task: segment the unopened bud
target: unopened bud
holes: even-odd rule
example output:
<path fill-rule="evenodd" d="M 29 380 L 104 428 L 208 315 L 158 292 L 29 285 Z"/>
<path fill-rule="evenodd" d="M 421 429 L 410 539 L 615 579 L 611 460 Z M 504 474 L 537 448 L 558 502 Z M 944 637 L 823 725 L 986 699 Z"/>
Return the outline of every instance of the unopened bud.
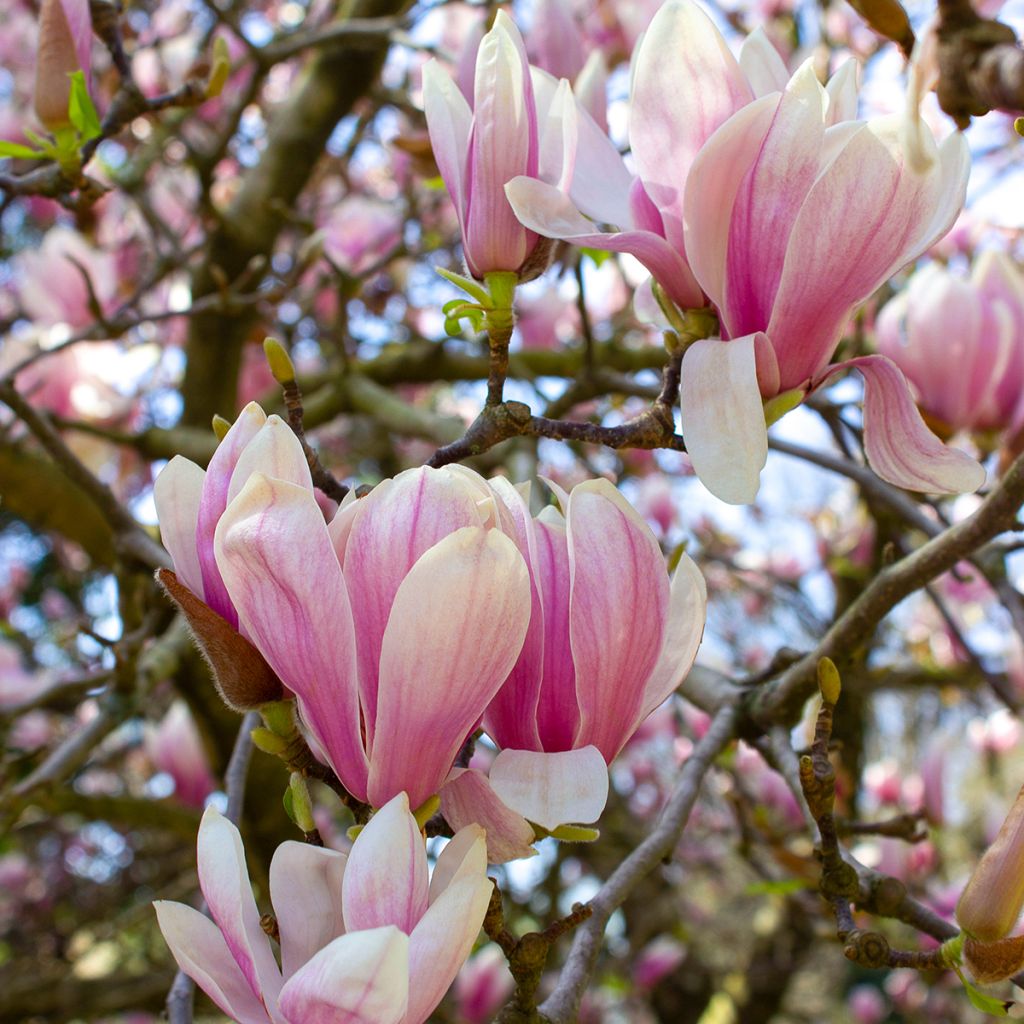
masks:
<path fill-rule="evenodd" d="M 90 43 L 92 32 L 88 0 L 42 0 L 39 13 L 39 41 L 37 54 L 34 104 L 37 117 L 44 126 L 54 132 L 70 126 L 69 107 L 71 88 L 70 76 L 77 71 L 84 71 L 88 80 Z"/>
<path fill-rule="evenodd" d="M 288 747 L 288 741 L 265 727 L 255 727 L 250 734 L 253 744 L 260 750 L 273 756 L 280 756 Z"/>
<path fill-rule="evenodd" d="M 260 707 L 268 702 L 281 700 L 284 693 L 282 684 L 258 650 L 226 621 L 181 583 L 173 571 L 162 567 L 156 574 L 157 580 L 185 617 L 198 647 L 210 667 L 218 690 L 227 705 L 240 713 Z"/>
<path fill-rule="evenodd" d="M 293 772 L 290 778 L 291 808 L 296 824 L 305 834 L 315 831 L 316 827 L 313 817 L 313 807 L 306 780 L 297 772 Z"/>
<path fill-rule="evenodd" d="M 213 61 L 205 92 L 207 98 L 213 98 L 220 95 L 230 73 L 230 59 L 227 44 L 222 36 L 216 36 L 213 45 Z"/>
<path fill-rule="evenodd" d="M 269 337 L 264 340 L 264 351 L 270 371 L 277 382 L 282 385 L 294 382 L 295 378 L 295 369 L 290 356 L 282 344 L 276 339 Z"/>
<path fill-rule="evenodd" d="M 994 842 L 988 848 L 972 874 L 958 902 L 955 915 L 958 923 L 968 936 L 984 943 L 993 943 L 1007 936 L 1015 924 L 1024 905 L 1024 787 L 1022 787 Z"/>
<path fill-rule="evenodd" d="M 822 698 L 826 703 L 834 706 L 838 702 L 841 691 L 841 681 L 839 673 L 833 661 L 827 657 L 823 657 L 817 663 L 817 676 L 819 688 Z"/>

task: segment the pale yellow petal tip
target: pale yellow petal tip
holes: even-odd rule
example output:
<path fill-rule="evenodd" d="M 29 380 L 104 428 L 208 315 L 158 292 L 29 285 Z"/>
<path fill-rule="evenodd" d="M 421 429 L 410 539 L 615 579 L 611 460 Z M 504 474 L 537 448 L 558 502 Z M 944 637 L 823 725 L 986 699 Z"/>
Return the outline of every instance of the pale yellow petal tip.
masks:
<path fill-rule="evenodd" d="M 263 344 L 265 356 L 272 374 L 277 382 L 282 385 L 294 382 L 295 378 L 295 370 L 294 365 L 288 353 L 282 344 L 276 338 L 268 337 Z"/>

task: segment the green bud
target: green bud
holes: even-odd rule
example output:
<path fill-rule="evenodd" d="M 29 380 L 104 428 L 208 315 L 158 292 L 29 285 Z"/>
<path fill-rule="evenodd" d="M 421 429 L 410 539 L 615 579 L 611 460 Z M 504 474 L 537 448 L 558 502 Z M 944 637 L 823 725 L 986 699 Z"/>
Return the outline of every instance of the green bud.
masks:
<path fill-rule="evenodd" d="M 277 382 L 282 385 L 288 384 L 295 381 L 295 372 L 294 365 L 288 353 L 282 344 L 276 339 L 269 337 L 264 340 L 264 351 L 267 362 L 272 374 Z"/>
<path fill-rule="evenodd" d="M 288 745 L 287 741 L 275 733 L 264 727 L 255 727 L 250 734 L 253 744 L 260 750 L 273 756 L 280 756 L 286 749 Z"/>
<path fill-rule="evenodd" d="M 217 414 L 215 414 L 212 420 L 212 428 L 217 438 L 218 442 L 223 441 L 232 425 L 227 419 Z"/>
<path fill-rule="evenodd" d="M 841 691 L 841 679 L 838 671 L 833 661 L 827 657 L 823 657 L 817 663 L 817 676 L 819 688 L 823 699 L 827 704 L 836 705 L 839 699 Z"/>
<path fill-rule="evenodd" d="M 306 780 L 297 772 L 293 772 L 291 776 L 289 786 L 292 799 L 292 810 L 296 824 L 305 833 L 314 832 L 316 827 L 313 817 L 313 807 Z"/>

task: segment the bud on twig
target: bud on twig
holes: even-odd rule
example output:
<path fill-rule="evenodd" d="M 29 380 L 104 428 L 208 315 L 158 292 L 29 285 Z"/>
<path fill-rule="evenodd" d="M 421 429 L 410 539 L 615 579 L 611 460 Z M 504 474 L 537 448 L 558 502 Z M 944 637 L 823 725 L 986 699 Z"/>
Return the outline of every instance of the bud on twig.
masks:
<path fill-rule="evenodd" d="M 69 104 L 71 89 L 70 76 L 77 71 L 84 71 L 87 84 L 89 77 L 89 54 L 91 42 L 91 24 L 88 0 L 42 0 L 39 16 L 39 42 L 37 55 L 34 105 L 36 114 L 42 124 L 52 132 L 70 127 Z"/>

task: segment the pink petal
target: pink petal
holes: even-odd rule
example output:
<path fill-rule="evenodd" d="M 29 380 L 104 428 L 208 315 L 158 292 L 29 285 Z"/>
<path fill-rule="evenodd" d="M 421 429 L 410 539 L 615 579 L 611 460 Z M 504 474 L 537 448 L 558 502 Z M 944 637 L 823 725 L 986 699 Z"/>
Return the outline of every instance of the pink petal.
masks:
<path fill-rule="evenodd" d="M 428 907 L 428 866 L 424 842 L 415 819 L 410 812 L 406 793 L 399 793 L 377 812 L 359 834 L 349 855 L 343 887 L 344 917 L 347 930 L 352 931 L 394 925 L 409 935 Z"/>
<path fill-rule="evenodd" d="M 401 1024 L 423 1024 L 438 1004 L 471 952 L 484 918 L 492 890 L 492 883 L 482 872 L 478 878 L 465 877 L 449 886 L 429 908 L 412 933 L 409 944 L 409 1004 Z"/>
<path fill-rule="evenodd" d="M 864 439 L 867 458 L 873 470 L 883 479 L 899 487 L 929 493 L 965 493 L 975 491 L 985 483 L 985 471 L 975 460 L 963 452 L 943 445 L 926 426 L 911 398 L 905 378 L 897 366 L 884 356 L 865 356 L 849 360 L 830 369 L 828 377 L 843 369 L 856 368 L 864 380 Z"/>
<path fill-rule="evenodd" d="M 199 466 L 177 454 L 166 465 L 154 482 L 154 498 L 163 544 L 171 556 L 178 579 L 202 600 L 204 595 L 201 569 L 196 541 L 196 531 L 205 473 Z"/>
<path fill-rule="evenodd" d="M 407 936 L 394 927 L 389 926 L 372 930 L 348 933 L 334 940 L 318 953 L 287 982 L 281 992 L 280 1008 L 289 1024 L 400 1024 L 408 1007 L 409 943 Z"/>
<path fill-rule="evenodd" d="M 556 753 L 548 753 L 506 749 L 500 752 L 491 767 L 489 778 L 493 790 L 510 809 L 550 831 L 563 824 L 574 823 L 590 823 L 598 820 L 607 802 L 608 790 L 608 772 L 605 758 L 596 746 L 588 745 L 575 750 Z"/>
<path fill-rule="evenodd" d="M 732 209 L 746 174 L 756 160 L 779 103 L 778 96 L 770 95 L 757 100 L 738 112 L 719 129 L 695 158 L 687 182 L 684 210 L 687 254 L 696 279 L 715 305 L 724 306 L 726 287 L 726 262 Z"/>
<path fill-rule="evenodd" d="M 463 527 L 482 525 L 483 518 L 479 506 L 480 495 L 473 480 L 452 468 L 440 470 L 423 467 L 401 473 L 392 480 L 382 482 L 368 496 L 358 501 L 348 536 L 343 563 L 355 625 L 361 697 L 368 749 L 372 749 L 377 717 L 379 659 L 384 635 L 397 591 L 416 561 L 442 538 Z"/>
<path fill-rule="evenodd" d="M 345 855 L 332 850 L 294 841 L 286 841 L 278 847 L 272 858 L 269 875 L 271 898 L 279 930 L 283 977 L 288 978 L 330 942 L 344 932 L 342 900 L 342 884 L 346 861 Z"/>
<path fill-rule="evenodd" d="M 787 243 L 804 200 L 817 175 L 824 134 L 823 113 L 823 91 L 809 64 L 805 64 L 782 94 L 755 161 L 737 190 L 731 214 L 727 247 L 725 308 L 721 310 L 730 336 L 735 337 L 764 330 L 771 318 L 774 300 L 787 255 Z"/>
<path fill-rule="evenodd" d="M 739 63 L 752 89 L 754 96 L 758 98 L 773 92 L 780 92 L 785 90 L 790 78 L 789 72 L 782 57 L 761 26 L 757 26 L 746 38 L 740 48 Z"/>
<path fill-rule="evenodd" d="M 474 95 L 474 113 L 469 142 L 469 161 L 467 175 L 465 251 L 467 262 L 476 277 L 490 270 L 517 270 L 533 246 L 535 239 L 525 231 L 514 215 L 504 195 L 503 185 L 517 175 L 538 173 L 537 119 L 525 50 L 518 30 L 507 14 L 499 10 L 492 29 L 483 38 L 477 56 Z"/>
<path fill-rule="evenodd" d="M 438 791 L 464 741 L 516 661 L 528 627 L 531 606 L 528 570 L 513 541 L 499 532 L 464 527 L 444 538 L 418 560 L 398 589 L 382 644 L 376 734 L 386 738 L 385 751 L 371 747 L 370 802 L 379 806 L 404 788 L 414 808 Z M 438 629 L 437 609 L 444 609 L 445 629 Z"/>
<path fill-rule="evenodd" d="M 440 793 L 442 815 L 453 829 L 463 829 L 476 823 L 486 829 L 486 858 L 490 863 L 499 864 L 526 857 L 535 856 L 537 852 L 532 845 L 535 838 L 533 829 L 523 817 L 510 809 L 497 797 L 484 774 L 478 770 L 454 768 Z M 431 882 L 431 890 L 438 878 L 438 871 L 436 867 Z"/>
<path fill-rule="evenodd" d="M 279 676 L 301 699 L 304 716 L 344 784 L 359 799 L 365 799 L 367 767 L 360 731 L 360 711 L 356 684 L 355 639 L 348 593 L 323 518 L 312 492 L 296 485 L 254 474 L 223 516 L 216 534 L 217 560 L 246 632 Z"/>
<path fill-rule="evenodd" d="M 684 553 L 672 577 L 668 618 L 665 633 L 665 643 L 647 685 L 638 723 L 642 721 L 679 687 L 691 668 L 703 635 L 706 617 L 707 591 L 704 577 L 692 559 Z"/>
<path fill-rule="evenodd" d="M 962 202 L 962 189 L 958 182 L 959 150 L 953 145 L 929 172 L 920 176 L 905 165 L 896 121 L 869 122 L 853 135 L 810 190 L 790 237 L 785 267 L 767 332 L 778 357 L 784 390 L 802 385 L 822 371 L 839 341 L 852 310 L 892 274 L 921 251 L 921 243 L 932 238 L 935 223 L 944 223 Z"/>
<path fill-rule="evenodd" d="M 259 472 L 268 477 L 286 481 L 312 491 L 313 486 L 309 467 L 300 442 L 288 424 L 277 415 L 271 415 L 240 454 L 232 474 L 227 495 L 228 504 L 236 497 L 252 473 Z"/>
<path fill-rule="evenodd" d="M 198 835 L 197 852 L 199 883 L 213 919 L 221 931 L 229 949 L 254 994 L 272 1011 L 283 981 L 268 940 L 260 925 L 260 917 L 250 885 L 241 837 L 236 826 L 212 806 L 204 812 Z"/>
<path fill-rule="evenodd" d="M 602 133 L 607 133 L 607 104 L 608 66 L 601 51 L 594 50 L 590 54 L 574 82 L 574 91 L 581 105 L 593 119 Z"/>
<path fill-rule="evenodd" d="M 479 825 L 471 824 L 458 829 L 452 839 L 447 843 L 439 856 L 431 877 L 429 899 L 430 904 L 436 902 L 447 888 L 467 878 L 481 879 L 487 875 L 487 855 L 485 830 Z"/>
<path fill-rule="evenodd" d="M 203 580 L 204 601 L 234 627 L 238 626 L 238 617 L 228 595 L 214 556 L 214 536 L 217 525 L 228 503 L 228 493 L 234 468 L 244 448 L 266 422 L 265 412 L 253 401 L 245 407 L 217 448 L 209 464 L 205 479 L 196 529 L 196 542 Z"/>
<path fill-rule="evenodd" d="M 613 252 L 626 252 L 635 256 L 654 276 L 680 308 L 696 308 L 703 304 L 703 297 L 688 266 L 677 250 L 663 238 L 649 231 L 633 230 L 618 232 L 601 232 L 577 210 L 571 199 L 555 187 L 533 179 L 519 177 L 506 184 L 506 194 L 516 214 L 524 225 L 546 237 L 566 240 L 577 246 L 585 246 Z"/>
<path fill-rule="evenodd" d="M 461 232 L 465 235 L 465 214 L 466 192 L 465 169 L 472 119 L 472 112 L 462 93 L 436 59 L 431 59 L 423 68 L 422 75 L 424 106 L 431 147 L 440 172 L 456 209 Z"/>
<path fill-rule="evenodd" d="M 724 342 L 716 339 L 699 340 L 687 349 L 683 359 L 681 385 L 682 432 L 693 467 L 701 481 L 717 498 L 732 504 L 747 504 L 755 499 L 759 486 L 759 476 L 767 458 L 767 433 L 761 394 L 758 383 L 755 349 L 757 334 Z"/>
<path fill-rule="evenodd" d="M 87 89 L 91 89 L 92 80 L 91 63 L 92 24 L 89 0 L 61 0 L 62 6 L 69 30 L 77 52 L 79 66 L 84 74 Z"/>
<path fill-rule="evenodd" d="M 629 129 L 630 142 L 638 172 L 651 198 L 663 213 L 668 241 L 679 251 L 683 250 L 683 188 L 695 156 L 714 131 L 741 107 L 754 100 L 747 80 L 718 29 L 704 12 L 693 2 L 668 2 L 655 15 L 634 56 Z"/>
<path fill-rule="evenodd" d="M 581 721 L 572 746 L 594 744 L 610 762 L 625 740 L 623 731 L 638 714 L 647 680 L 661 651 L 669 599 L 669 583 L 661 550 L 647 523 L 606 479 L 582 482 L 570 492 L 567 514 L 569 572 L 571 579 L 569 633 Z"/>
<path fill-rule="evenodd" d="M 219 929 L 209 918 L 190 907 L 170 901 L 155 901 L 153 905 L 156 911 L 160 929 L 180 969 L 198 985 L 224 1013 L 240 1024 L 267 1024 L 269 1017 L 262 1003 L 253 992 Z"/>

